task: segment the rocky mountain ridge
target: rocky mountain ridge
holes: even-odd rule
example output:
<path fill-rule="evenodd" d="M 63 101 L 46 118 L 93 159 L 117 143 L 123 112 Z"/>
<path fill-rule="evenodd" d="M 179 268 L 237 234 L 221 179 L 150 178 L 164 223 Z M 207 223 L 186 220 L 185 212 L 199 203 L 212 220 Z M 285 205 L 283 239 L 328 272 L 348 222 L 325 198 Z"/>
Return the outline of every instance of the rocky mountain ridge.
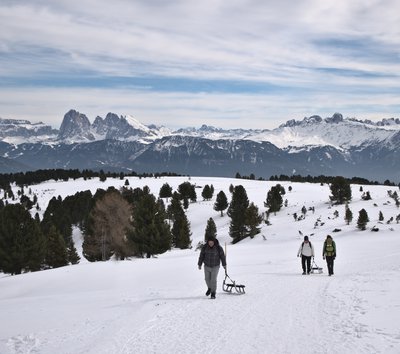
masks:
<path fill-rule="evenodd" d="M 0 172 L 10 172 L 48 168 L 104 169 L 109 171 L 170 172 L 193 175 L 231 176 L 238 172 L 243 175 L 253 174 L 266 178 L 276 174 L 333 175 L 355 176 L 378 180 L 390 179 L 396 181 L 400 176 L 400 120 L 388 119 L 372 124 L 337 114 L 327 118 L 312 116 L 299 121 L 291 120 L 273 130 L 222 129 L 204 125 L 199 128 L 187 128 L 171 131 L 164 127 L 145 126 L 131 116 L 119 116 L 110 112 L 105 118 L 97 117 L 92 124 L 85 115 L 71 109 L 65 116 L 59 130 L 52 129 L 42 123 L 32 124 L 28 121 L 0 120 Z"/>
<path fill-rule="evenodd" d="M 130 115 L 120 116 L 110 112 L 104 118 L 97 116 L 92 124 L 86 115 L 71 109 L 64 116 L 59 130 L 53 128 L 42 123 L 31 123 L 27 120 L 0 119 L 0 137 L 2 141 L 16 144 L 30 142 L 57 143 L 80 143 L 111 139 L 127 141 L 140 141 L 144 143 L 148 143 L 166 136 L 173 136 L 177 135 L 199 137 L 214 140 L 223 139 L 263 141 L 268 141 L 282 148 L 292 146 L 321 145 L 319 146 L 330 145 L 340 148 L 345 148 L 351 146 L 358 146 L 366 142 L 383 142 L 400 131 L 400 118 L 383 119 L 377 122 L 358 120 L 354 118 L 345 118 L 339 113 L 335 113 L 332 117 L 322 118 L 316 115 L 299 120 L 292 119 L 272 130 L 264 129 L 225 129 L 204 125 L 199 128 L 189 127 L 172 131 L 165 127 L 158 127 L 154 125 L 146 126 Z"/>

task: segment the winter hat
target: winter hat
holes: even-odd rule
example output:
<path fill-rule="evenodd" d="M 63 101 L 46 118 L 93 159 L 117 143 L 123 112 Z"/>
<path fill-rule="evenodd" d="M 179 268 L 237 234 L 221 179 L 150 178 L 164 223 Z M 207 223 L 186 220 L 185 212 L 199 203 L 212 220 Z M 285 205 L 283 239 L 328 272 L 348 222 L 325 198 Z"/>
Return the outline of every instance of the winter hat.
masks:
<path fill-rule="evenodd" d="M 208 236 L 207 242 L 211 241 L 216 242 L 216 241 L 215 237 L 211 237 L 213 236 L 209 237 Z"/>
<path fill-rule="evenodd" d="M 308 236 L 304 236 L 304 241 L 308 241 L 308 239 L 309 241 Z"/>

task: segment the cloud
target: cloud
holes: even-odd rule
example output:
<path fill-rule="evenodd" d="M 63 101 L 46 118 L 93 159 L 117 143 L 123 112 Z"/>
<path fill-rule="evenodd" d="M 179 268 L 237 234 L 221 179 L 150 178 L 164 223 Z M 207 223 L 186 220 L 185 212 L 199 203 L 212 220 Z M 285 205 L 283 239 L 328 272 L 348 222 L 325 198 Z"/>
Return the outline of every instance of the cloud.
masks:
<path fill-rule="evenodd" d="M 234 115 L 229 107 L 229 101 L 240 118 L 247 114 L 253 125 L 270 117 L 271 121 L 305 115 L 309 112 L 313 114 L 349 109 L 356 114 L 358 106 L 360 115 L 368 114 L 367 110 L 384 113 L 393 108 L 392 114 L 398 113 L 398 105 L 393 100 L 400 91 L 399 77 L 400 67 L 400 34 L 397 27 L 400 22 L 400 6 L 397 1 L 326 0 L 280 1 L 233 0 L 175 1 L 148 0 L 140 1 L 116 0 L 111 2 L 95 0 L 67 1 L 20 1 L 3 1 L 0 5 L 0 88 L 13 93 L 8 102 L 2 97 L 0 115 L 8 111 L 12 117 L 12 105 L 18 111 L 17 99 L 30 100 L 23 92 L 35 90 L 36 101 L 34 116 L 62 114 L 69 107 L 103 107 L 107 112 L 114 107 L 129 109 L 129 113 L 155 118 L 154 97 L 162 101 L 163 117 L 185 116 L 227 124 Z M 59 94 L 64 91 L 77 100 L 64 109 L 63 103 L 52 107 L 63 111 L 47 111 L 42 107 L 49 107 L 46 94 L 54 92 L 56 101 L 61 103 Z M 138 107 L 125 103 L 132 94 L 146 102 Z M 90 97 L 97 87 L 104 102 Z M 178 98 L 186 95 L 184 108 Z M 103 97 L 104 91 L 116 102 Z M 122 102 L 114 92 L 118 92 L 123 98 Z M 346 95 L 355 101 L 352 106 Z M 19 102 L 21 108 L 27 102 Z M 110 104 L 108 110 L 103 102 Z"/>
<path fill-rule="evenodd" d="M 63 116 L 69 109 L 73 108 L 87 115 L 92 122 L 97 115 L 104 116 L 109 112 L 120 114 L 131 114 L 144 124 L 153 124 L 176 128 L 205 124 L 217 127 L 267 129 L 273 129 L 289 119 L 298 119 L 315 114 L 327 117 L 338 111 L 345 116 L 372 119 L 394 116 L 390 113 L 400 109 L 397 93 L 376 95 L 373 102 L 368 95 L 361 95 L 348 92 L 344 92 L 333 95 L 329 92 L 322 92 L 301 95 L 295 100 L 291 94 L 256 94 L 168 92 L 147 92 L 142 90 L 122 89 L 70 88 L 35 88 L 11 89 L 0 88 L 0 105 L 2 109 L 1 118 L 29 119 L 33 122 L 42 121 L 56 128 L 60 127 Z M 341 107 L 345 110 L 339 111 L 337 107 Z"/>

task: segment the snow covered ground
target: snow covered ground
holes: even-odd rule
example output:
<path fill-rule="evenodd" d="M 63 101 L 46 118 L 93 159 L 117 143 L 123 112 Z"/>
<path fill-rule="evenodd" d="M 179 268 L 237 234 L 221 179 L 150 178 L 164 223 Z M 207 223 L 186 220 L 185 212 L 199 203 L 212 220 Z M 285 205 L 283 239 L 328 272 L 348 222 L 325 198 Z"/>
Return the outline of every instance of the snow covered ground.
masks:
<path fill-rule="evenodd" d="M 263 225 L 262 234 L 234 245 L 229 244 L 228 228 L 230 219 L 213 210 L 213 201 L 202 201 L 201 188 L 197 189 L 198 202 L 189 205 L 188 214 L 192 229 L 193 247 L 202 239 L 208 217 L 214 217 L 220 242 L 227 243 L 228 272 L 231 278 L 246 285 L 246 295 L 227 294 L 222 291 L 223 270 L 219 275 L 219 290 L 215 301 L 204 296 L 206 289 L 202 271 L 197 269 L 198 250 L 172 250 L 156 258 L 90 263 L 84 260 L 78 265 L 15 276 L 0 274 L 0 353 L 59 353 L 308 353 L 400 353 L 400 224 L 386 224 L 386 220 L 400 213 L 386 192 L 391 189 L 399 191 L 397 187 L 363 186 L 373 196 L 371 201 L 361 201 L 360 186 L 352 186 L 353 200 L 350 206 L 355 219 L 348 227 L 344 220 L 344 206 L 332 207 L 328 203 L 330 191 L 328 185 L 284 183 L 288 205 L 270 219 L 272 226 Z M 96 179 L 90 181 L 48 182 L 30 187 L 38 196 L 43 211 L 51 197 L 60 195 L 64 197 L 81 190 L 123 186 L 124 181 L 108 179 L 103 184 Z M 249 197 L 263 212 L 267 192 L 276 182 L 191 177 L 190 182 L 202 187 L 206 184 L 213 184 L 216 194 L 222 189 L 230 200 L 229 185 L 243 184 Z M 315 262 L 324 268 L 324 274 L 301 275 L 300 261 L 296 254 L 302 240 L 299 231 L 309 236 L 316 250 Z M 338 254 L 335 263 L 335 276 L 328 277 L 322 255 L 322 244 L 328 233 L 336 240 Z M 131 188 L 148 185 L 156 196 L 162 184 L 168 182 L 175 190 L 187 177 L 154 179 L 129 178 Z M 357 231 L 358 210 L 366 208 L 371 220 L 366 231 Z M 292 213 L 299 213 L 303 205 L 315 208 L 315 213 L 308 211 L 305 220 L 295 222 Z M 81 240 L 80 232 L 75 228 L 74 235 L 79 249 Z M 382 224 L 378 223 L 379 210 L 386 219 Z M 376 224 L 380 232 L 369 231 Z M 340 217 L 333 217 L 336 209 Z M 342 230 L 333 234 L 335 227 Z M 313 228 L 318 218 L 319 226 Z"/>

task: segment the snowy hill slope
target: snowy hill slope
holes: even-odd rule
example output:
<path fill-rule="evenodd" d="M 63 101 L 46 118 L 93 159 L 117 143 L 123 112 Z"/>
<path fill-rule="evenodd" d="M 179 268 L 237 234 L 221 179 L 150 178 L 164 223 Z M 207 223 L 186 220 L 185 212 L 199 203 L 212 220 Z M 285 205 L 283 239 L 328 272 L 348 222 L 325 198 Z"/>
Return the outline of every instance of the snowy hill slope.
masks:
<path fill-rule="evenodd" d="M 201 188 L 197 189 L 198 202 L 189 206 L 188 217 L 191 222 L 193 245 L 203 239 L 207 219 L 212 216 L 217 224 L 218 238 L 223 245 L 227 241 L 228 272 L 232 278 L 246 285 L 247 293 L 243 295 L 229 295 L 221 291 L 222 271 L 219 276 L 219 289 L 216 300 L 206 299 L 203 272 L 196 268 L 198 253 L 194 250 L 173 250 L 156 258 L 92 263 L 82 261 L 79 265 L 16 276 L 0 275 L 0 353 L 233 353 L 398 353 L 400 346 L 400 300 L 398 296 L 400 288 L 400 241 L 398 224 L 378 224 L 378 214 L 381 210 L 386 220 L 400 212 L 387 196 L 387 190 L 395 187 L 363 186 L 371 193 L 372 201 L 362 201 L 359 186 L 352 186 L 353 201 L 349 204 L 355 218 L 348 227 L 343 219 L 345 206 L 331 207 L 328 203 L 329 187 L 312 184 L 282 183 L 287 192 L 288 206 L 270 217 L 271 226 L 263 225 L 262 235 L 231 246 L 228 232 L 230 219 L 226 215 L 222 217 L 212 209 L 213 201 L 201 201 Z M 90 181 L 48 182 L 31 187 L 38 197 L 43 211 L 51 197 L 60 195 L 64 197 L 80 190 L 122 186 L 124 181 L 108 179 L 104 184 L 95 179 Z M 223 189 L 229 198 L 229 185 L 243 184 L 250 199 L 264 211 L 263 202 L 273 182 L 215 178 L 193 178 L 189 181 L 198 185 L 213 184 L 216 193 Z M 301 241 L 299 231 L 310 236 L 316 250 L 316 263 L 324 268 L 325 274 L 301 276 L 300 260 L 295 256 Z M 328 277 L 321 255 L 322 243 L 328 233 L 334 237 L 338 250 L 334 277 Z M 175 189 L 187 178 L 144 179 L 129 178 L 131 188 L 148 186 L 155 195 L 166 181 Z M 371 221 L 364 232 L 356 230 L 355 221 L 361 208 L 366 208 Z M 292 214 L 300 211 L 303 205 L 315 208 L 315 213 L 308 211 L 304 220 L 295 222 Z M 373 224 L 380 228 L 379 232 L 369 231 Z M 334 217 L 334 210 L 339 210 L 339 218 Z M 334 228 L 342 229 L 337 233 L 331 233 Z M 322 221 L 314 228 L 317 219 Z M 288 193 L 289 185 L 294 188 Z M 79 239 L 79 231 L 74 236 Z"/>

